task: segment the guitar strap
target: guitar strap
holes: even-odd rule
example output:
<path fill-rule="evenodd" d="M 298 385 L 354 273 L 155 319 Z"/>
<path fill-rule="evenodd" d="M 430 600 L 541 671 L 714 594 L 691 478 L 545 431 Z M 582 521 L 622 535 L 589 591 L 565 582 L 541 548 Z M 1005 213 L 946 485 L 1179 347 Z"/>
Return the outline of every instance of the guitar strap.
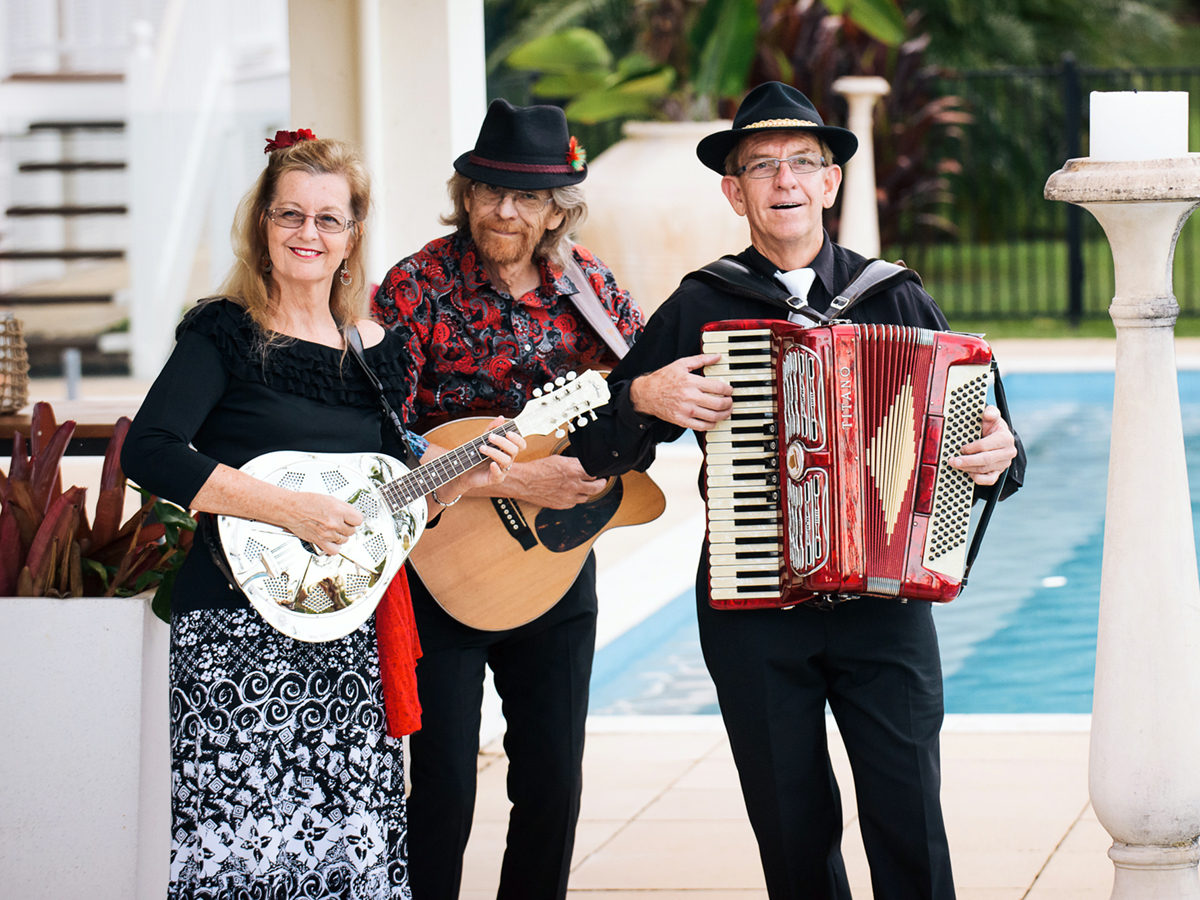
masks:
<path fill-rule="evenodd" d="M 615 326 L 609 313 L 604 307 L 586 275 L 574 257 L 573 253 L 569 253 L 564 268 L 564 272 L 578 288 L 578 292 L 568 296 L 579 311 L 619 359 L 624 358 L 630 346 L 622 334 Z"/>
<path fill-rule="evenodd" d="M 419 466 L 420 462 L 412 448 L 409 439 L 409 433 L 388 401 L 382 384 L 365 359 L 361 335 L 356 326 L 352 325 L 347 332 L 347 342 L 349 351 L 358 363 L 368 380 L 377 392 L 382 412 L 386 421 L 390 422 L 401 442 L 402 460 L 408 468 L 413 469 Z"/>

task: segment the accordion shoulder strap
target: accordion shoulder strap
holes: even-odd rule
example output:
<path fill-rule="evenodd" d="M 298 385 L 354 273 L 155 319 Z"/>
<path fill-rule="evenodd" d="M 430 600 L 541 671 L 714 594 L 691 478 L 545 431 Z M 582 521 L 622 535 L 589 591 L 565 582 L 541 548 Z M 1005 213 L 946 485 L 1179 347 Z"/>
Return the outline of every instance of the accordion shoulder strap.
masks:
<path fill-rule="evenodd" d="M 794 296 L 780 283 L 753 270 L 734 256 L 726 255 L 685 276 L 708 284 L 738 296 L 765 301 L 809 320 L 809 325 L 823 325 L 843 314 L 862 300 L 901 281 L 914 280 L 920 285 L 919 274 L 901 264 L 877 259 L 868 260 L 851 281 L 837 294 L 826 313 L 820 313 L 808 307 L 806 299 Z"/>
<path fill-rule="evenodd" d="M 872 259 L 867 261 L 847 286 L 835 297 L 826 313 L 832 319 L 843 314 L 862 300 L 886 288 L 907 280 L 914 280 L 921 285 L 920 276 L 913 270 L 908 268 L 902 263 L 894 263 L 879 259 Z"/>
<path fill-rule="evenodd" d="M 794 312 L 800 311 L 807 302 L 792 295 L 783 285 L 752 270 L 734 256 L 726 255 L 688 274 L 684 278 L 692 278 L 737 296 L 769 302 Z"/>

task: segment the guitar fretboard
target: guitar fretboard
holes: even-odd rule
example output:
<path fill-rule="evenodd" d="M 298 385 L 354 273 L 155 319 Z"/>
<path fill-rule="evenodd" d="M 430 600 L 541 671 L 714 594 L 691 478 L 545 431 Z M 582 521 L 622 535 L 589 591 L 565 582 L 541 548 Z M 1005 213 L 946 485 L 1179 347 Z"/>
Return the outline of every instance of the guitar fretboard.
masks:
<path fill-rule="evenodd" d="M 480 452 L 493 434 L 504 435 L 518 431 L 516 423 L 510 420 L 503 424 L 382 486 L 381 493 L 394 513 L 475 467 L 491 460 Z"/>

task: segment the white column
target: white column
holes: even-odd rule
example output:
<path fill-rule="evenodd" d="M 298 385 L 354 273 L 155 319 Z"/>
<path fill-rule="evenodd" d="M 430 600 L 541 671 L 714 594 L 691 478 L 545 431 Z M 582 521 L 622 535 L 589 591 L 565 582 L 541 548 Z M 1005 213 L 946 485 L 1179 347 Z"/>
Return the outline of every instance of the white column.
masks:
<path fill-rule="evenodd" d="M 856 155 L 845 165 L 845 178 L 842 190 L 842 208 L 839 228 L 838 243 L 869 258 L 877 258 L 880 252 L 880 238 L 873 144 L 873 109 L 877 99 L 889 93 L 890 87 L 885 79 L 875 76 L 846 76 L 835 80 L 833 89 L 845 96 L 849 107 L 847 127 L 860 140 Z"/>
<path fill-rule="evenodd" d="M 293 127 L 312 127 L 318 135 L 350 140 L 361 148 L 373 179 L 374 208 L 368 230 L 367 277 L 378 282 L 391 264 L 447 230 L 437 219 L 450 208 L 445 189 L 455 157 L 472 148 L 486 109 L 483 12 L 482 0 L 357 0 L 353 3 L 334 3 L 329 0 L 289 0 Z M 319 58 L 325 61 L 320 67 L 308 62 Z"/>
<path fill-rule="evenodd" d="M 1115 866 L 1113 899 L 1200 898 L 1197 837 L 1200 833 L 1200 663 L 1200 589 L 1185 463 L 1173 339 L 1178 306 L 1172 290 L 1171 270 L 1175 243 L 1186 218 L 1200 203 L 1200 154 L 1139 161 L 1071 160 L 1047 182 L 1045 197 L 1083 205 L 1101 222 L 1112 248 L 1117 288 L 1110 311 L 1116 330 L 1116 370 L 1090 754 L 1090 795 L 1097 817 L 1114 839 L 1109 855 Z M 1125 118 L 1125 127 L 1144 136 L 1162 133 Z M 1093 105 L 1093 154 L 1097 153 L 1096 109 Z"/>
<path fill-rule="evenodd" d="M 455 158 L 473 147 L 487 107 L 483 10 L 482 0 L 407 0 L 403 3 L 382 2 L 381 31 L 385 36 L 383 45 L 392 49 L 379 68 L 381 106 L 378 112 L 381 157 L 369 161 L 375 174 L 383 179 L 384 191 L 377 195 L 378 222 L 385 237 L 374 246 L 370 277 L 380 280 L 389 266 L 450 229 L 438 223 L 438 217 L 450 209 L 445 186 Z"/>

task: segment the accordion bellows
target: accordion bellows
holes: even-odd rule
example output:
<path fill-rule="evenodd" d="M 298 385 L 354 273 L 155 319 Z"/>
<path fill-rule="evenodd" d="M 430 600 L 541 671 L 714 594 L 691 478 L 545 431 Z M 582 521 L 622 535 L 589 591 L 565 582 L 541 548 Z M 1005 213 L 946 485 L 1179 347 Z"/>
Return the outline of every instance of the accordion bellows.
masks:
<path fill-rule="evenodd" d="M 991 379 L 991 350 L 981 337 L 901 326 L 840 324 L 808 328 L 773 320 L 728 320 L 705 326 L 702 352 L 722 354 L 722 362 L 705 368 L 705 375 L 728 381 L 734 388 L 732 416 L 706 434 L 705 479 L 710 571 L 710 604 L 716 608 L 786 607 L 818 596 L 838 598 L 867 595 L 948 601 L 961 591 L 974 489 L 971 477 L 948 465 L 963 445 L 978 438 Z"/>

